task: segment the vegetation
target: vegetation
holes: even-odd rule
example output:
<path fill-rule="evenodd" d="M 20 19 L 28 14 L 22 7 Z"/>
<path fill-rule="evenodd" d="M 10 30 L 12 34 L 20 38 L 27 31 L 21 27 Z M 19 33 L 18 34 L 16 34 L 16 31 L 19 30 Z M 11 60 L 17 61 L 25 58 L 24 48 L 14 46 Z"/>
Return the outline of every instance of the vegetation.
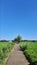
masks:
<path fill-rule="evenodd" d="M 5 58 L 6 58 L 13 47 L 15 45 L 11 42 L 0 42 L 0 65 L 3 65 Z"/>
<path fill-rule="evenodd" d="M 9 40 L 0 40 L 0 42 L 9 42 Z"/>
<path fill-rule="evenodd" d="M 21 42 L 20 44 L 21 48 L 28 59 L 30 61 L 31 65 L 37 65 L 37 42 Z"/>
<path fill-rule="evenodd" d="M 14 39 L 14 42 L 19 43 L 20 42 L 22 37 L 19 35 Z"/>

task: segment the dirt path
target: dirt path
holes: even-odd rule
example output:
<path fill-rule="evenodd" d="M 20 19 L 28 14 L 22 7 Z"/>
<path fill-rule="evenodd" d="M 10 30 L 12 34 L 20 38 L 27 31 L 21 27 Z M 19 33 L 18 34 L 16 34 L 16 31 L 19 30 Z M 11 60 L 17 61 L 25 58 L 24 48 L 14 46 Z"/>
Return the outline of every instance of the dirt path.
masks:
<path fill-rule="evenodd" d="M 24 53 L 20 50 L 20 46 L 17 44 L 16 43 L 14 50 L 9 57 L 6 63 L 6 65 L 29 65 L 29 63 L 26 58 L 23 54 Z"/>

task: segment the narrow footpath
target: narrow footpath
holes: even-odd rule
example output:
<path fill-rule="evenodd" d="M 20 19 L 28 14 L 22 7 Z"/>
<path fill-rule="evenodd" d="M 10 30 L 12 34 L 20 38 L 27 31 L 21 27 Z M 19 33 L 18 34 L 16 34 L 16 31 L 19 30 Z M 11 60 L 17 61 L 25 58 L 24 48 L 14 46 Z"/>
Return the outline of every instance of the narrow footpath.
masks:
<path fill-rule="evenodd" d="M 13 53 L 12 51 L 6 63 L 6 65 L 29 65 L 29 63 L 22 51 L 21 52 L 19 44 L 16 44 L 14 48 Z"/>

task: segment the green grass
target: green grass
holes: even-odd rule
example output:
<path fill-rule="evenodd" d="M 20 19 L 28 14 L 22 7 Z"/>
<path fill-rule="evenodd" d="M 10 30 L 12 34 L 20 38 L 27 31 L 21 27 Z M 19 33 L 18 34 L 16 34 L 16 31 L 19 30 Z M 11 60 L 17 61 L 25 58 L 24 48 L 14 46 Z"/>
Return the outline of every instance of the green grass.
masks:
<path fill-rule="evenodd" d="M 0 42 L 0 65 L 3 65 L 3 62 L 8 55 L 12 48 L 13 48 L 14 44 L 11 42 Z"/>
<path fill-rule="evenodd" d="M 22 49 L 24 52 L 24 53 L 28 59 L 29 59 L 31 63 L 34 63 L 31 65 L 37 65 L 37 42 L 21 42 L 20 45 Z"/>

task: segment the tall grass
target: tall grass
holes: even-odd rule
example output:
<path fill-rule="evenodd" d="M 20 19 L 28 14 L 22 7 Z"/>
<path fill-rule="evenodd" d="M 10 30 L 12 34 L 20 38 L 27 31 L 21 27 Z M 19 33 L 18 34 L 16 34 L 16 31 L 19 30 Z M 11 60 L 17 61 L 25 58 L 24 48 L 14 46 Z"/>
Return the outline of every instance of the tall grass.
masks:
<path fill-rule="evenodd" d="M 8 55 L 12 48 L 13 48 L 14 44 L 10 42 L 0 42 L 0 65 L 4 63 L 3 62 Z"/>
<path fill-rule="evenodd" d="M 24 53 L 31 63 L 33 65 L 37 65 L 37 42 L 21 42 L 20 45 L 22 49 L 24 52 Z"/>

